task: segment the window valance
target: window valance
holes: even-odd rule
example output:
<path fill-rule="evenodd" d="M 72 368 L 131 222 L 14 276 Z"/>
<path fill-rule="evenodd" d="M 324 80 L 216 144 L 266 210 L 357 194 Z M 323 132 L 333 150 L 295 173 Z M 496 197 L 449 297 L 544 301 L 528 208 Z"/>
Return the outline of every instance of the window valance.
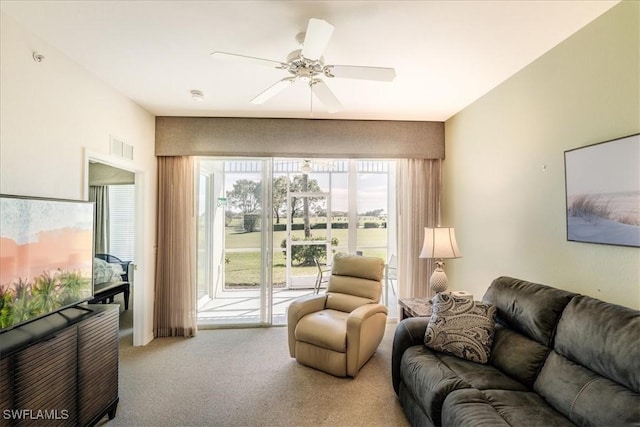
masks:
<path fill-rule="evenodd" d="M 162 117 L 156 117 L 156 156 L 247 156 L 329 158 L 403 158 L 444 159 L 444 123 L 423 121 L 334 120 L 322 119 L 241 118 L 179 117 Z"/>

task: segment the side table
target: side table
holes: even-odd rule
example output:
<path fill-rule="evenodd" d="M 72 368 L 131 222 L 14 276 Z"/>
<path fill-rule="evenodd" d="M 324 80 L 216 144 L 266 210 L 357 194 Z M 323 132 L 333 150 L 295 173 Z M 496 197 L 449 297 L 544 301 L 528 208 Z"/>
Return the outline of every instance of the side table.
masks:
<path fill-rule="evenodd" d="M 423 298 L 398 298 L 399 309 L 399 321 L 411 317 L 430 317 L 432 312 L 432 304 L 429 298 L 421 297 Z"/>

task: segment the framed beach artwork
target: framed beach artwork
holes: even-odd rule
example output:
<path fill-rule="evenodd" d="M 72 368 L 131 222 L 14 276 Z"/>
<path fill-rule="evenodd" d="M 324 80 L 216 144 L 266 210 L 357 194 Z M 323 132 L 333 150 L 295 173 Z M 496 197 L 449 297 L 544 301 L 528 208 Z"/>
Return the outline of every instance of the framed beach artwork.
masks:
<path fill-rule="evenodd" d="M 567 240 L 572 241 L 635 247 L 640 247 L 640 134 L 636 134 L 572 150 L 565 151 L 566 212 L 567 226 Z"/>

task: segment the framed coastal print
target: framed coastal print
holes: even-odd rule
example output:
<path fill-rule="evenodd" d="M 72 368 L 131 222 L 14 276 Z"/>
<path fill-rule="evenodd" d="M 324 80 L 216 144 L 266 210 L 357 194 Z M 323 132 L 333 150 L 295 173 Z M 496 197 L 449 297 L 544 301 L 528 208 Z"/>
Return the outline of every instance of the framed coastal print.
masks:
<path fill-rule="evenodd" d="M 565 151 L 566 216 L 567 224 L 567 240 L 572 241 L 636 247 L 640 247 L 640 133 L 571 150 Z"/>

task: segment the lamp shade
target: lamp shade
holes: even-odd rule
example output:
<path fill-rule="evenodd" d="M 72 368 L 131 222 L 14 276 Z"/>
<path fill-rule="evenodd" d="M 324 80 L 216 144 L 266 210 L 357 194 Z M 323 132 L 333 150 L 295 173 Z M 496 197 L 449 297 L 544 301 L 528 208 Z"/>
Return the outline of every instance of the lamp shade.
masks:
<path fill-rule="evenodd" d="M 425 236 L 422 250 L 419 256 L 421 258 L 433 258 L 437 259 L 452 258 L 457 258 L 461 257 L 461 253 L 458 247 L 455 235 L 454 228 L 444 227 L 438 228 L 425 228 Z"/>

